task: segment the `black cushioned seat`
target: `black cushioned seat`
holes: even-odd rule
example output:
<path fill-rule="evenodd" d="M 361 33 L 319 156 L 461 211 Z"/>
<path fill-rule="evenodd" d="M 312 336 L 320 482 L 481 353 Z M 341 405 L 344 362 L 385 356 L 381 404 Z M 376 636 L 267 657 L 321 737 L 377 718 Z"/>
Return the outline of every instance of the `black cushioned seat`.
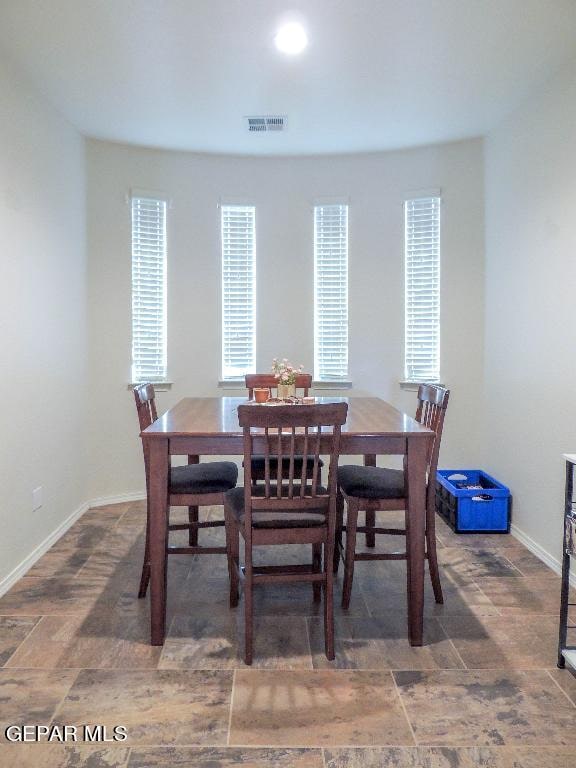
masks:
<path fill-rule="evenodd" d="M 405 497 L 405 489 L 404 474 L 402 470 L 365 466 L 346 465 L 338 468 L 338 482 L 341 489 L 349 496 L 371 499 L 392 499 Z"/>
<path fill-rule="evenodd" d="M 321 526 L 325 524 L 325 513 L 315 513 L 312 509 L 301 513 L 278 512 L 274 515 L 274 509 L 270 512 L 258 510 L 253 510 L 252 517 L 253 528 L 296 528 Z M 244 525 L 244 487 L 237 487 L 226 494 L 226 498 L 236 518 Z M 258 486 L 251 491 L 253 496 L 264 496 L 264 486 Z M 318 493 L 326 494 L 328 490 L 318 485 Z M 298 496 L 300 486 L 294 484 L 294 496 Z M 285 485 L 282 488 L 283 495 L 287 496 L 289 486 Z M 276 486 L 271 485 L 271 495 L 276 495 Z M 306 492 L 310 492 L 309 486 Z"/>
<path fill-rule="evenodd" d="M 236 464 L 232 462 L 209 462 L 184 466 L 172 467 L 170 471 L 170 493 L 177 494 L 196 494 L 225 492 L 231 489 L 236 485 L 238 474 L 238 469 Z"/>
<path fill-rule="evenodd" d="M 251 464 L 253 472 L 257 472 L 259 475 L 263 475 L 265 471 L 265 456 L 253 455 Z M 294 472 L 296 477 L 301 477 L 303 457 L 302 455 L 294 455 Z M 277 472 L 277 457 L 270 455 L 270 470 L 272 476 Z M 290 461 L 288 457 L 284 457 L 282 466 L 283 474 L 287 474 L 289 470 Z M 308 472 L 312 472 L 314 461 L 310 456 L 307 461 L 307 468 Z M 319 467 L 324 466 L 321 458 L 318 463 Z"/>

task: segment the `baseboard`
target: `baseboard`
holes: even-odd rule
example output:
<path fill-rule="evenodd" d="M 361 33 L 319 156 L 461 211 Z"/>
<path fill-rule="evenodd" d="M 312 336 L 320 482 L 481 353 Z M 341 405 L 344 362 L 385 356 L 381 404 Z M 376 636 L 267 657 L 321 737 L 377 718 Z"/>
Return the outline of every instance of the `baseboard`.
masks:
<path fill-rule="evenodd" d="M 134 491 L 132 492 L 104 497 L 100 497 L 84 502 L 65 520 L 15 568 L 0 581 L 0 596 L 6 593 L 66 532 L 82 515 L 90 509 L 118 503 L 123 503 L 145 499 L 146 495 L 144 491 Z"/>
<path fill-rule="evenodd" d="M 90 507 L 89 502 L 84 502 L 65 520 L 50 534 L 15 568 L 0 581 L 0 596 L 7 592 L 56 542 Z"/>
<path fill-rule="evenodd" d="M 15 568 L 0 581 L 0 597 L 4 594 L 25 574 L 88 509 L 115 504 L 142 500 L 146 498 L 145 491 L 134 491 L 126 493 L 95 498 L 82 504 L 63 522 Z M 512 524 L 509 532 L 537 557 L 555 572 L 561 574 L 562 567 L 560 561 L 548 552 L 516 525 Z M 576 589 L 576 572 L 572 572 L 570 580 L 572 586 Z"/>
<path fill-rule="evenodd" d="M 515 525 L 512 523 L 510 531 L 513 536 L 518 540 L 537 557 L 556 573 L 561 575 L 562 570 L 562 566 L 561 562 Z M 576 588 L 576 572 L 571 569 L 570 580 L 571 586 Z"/>
<path fill-rule="evenodd" d="M 126 493 L 110 496 L 98 497 L 93 499 L 88 502 L 88 508 L 92 508 L 110 505 L 120 503 L 124 503 L 142 500 L 146 498 L 146 494 L 145 491 L 134 491 Z"/>

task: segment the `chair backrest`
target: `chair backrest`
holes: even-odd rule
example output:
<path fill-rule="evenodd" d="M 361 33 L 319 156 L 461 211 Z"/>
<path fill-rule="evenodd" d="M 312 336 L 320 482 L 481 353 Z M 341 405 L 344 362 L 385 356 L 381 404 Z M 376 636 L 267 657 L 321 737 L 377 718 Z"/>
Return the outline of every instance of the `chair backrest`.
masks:
<path fill-rule="evenodd" d="M 254 374 L 245 374 L 245 384 L 248 391 L 248 395 L 249 399 L 253 399 L 253 389 L 259 387 L 277 389 L 279 383 L 274 374 L 269 373 L 263 374 L 258 373 Z M 302 396 L 307 397 L 312 384 L 312 375 L 307 373 L 301 373 L 296 375 L 296 380 L 295 384 L 296 390 L 303 390 Z"/>
<path fill-rule="evenodd" d="M 157 418 L 157 412 L 155 402 L 155 393 L 153 385 L 149 383 L 145 383 L 134 387 L 133 391 L 140 425 L 140 430 L 142 431 L 152 424 Z"/>
<path fill-rule="evenodd" d="M 335 511 L 337 484 L 337 467 L 340 443 L 341 427 L 347 420 L 348 403 L 329 403 L 316 405 L 290 405 L 270 406 L 242 405 L 238 407 L 238 418 L 244 434 L 245 510 L 247 529 L 251 526 L 252 510 L 264 510 L 294 512 L 314 509 Z M 258 486 L 258 496 L 252 496 L 251 464 L 253 454 L 263 455 L 265 467 L 264 486 Z M 320 487 L 320 452 L 321 448 L 323 455 L 330 455 L 327 492 Z M 296 455 L 301 463 L 301 471 L 296 475 Z M 287 464 L 289 468 L 283 484 L 283 469 Z M 328 446 L 321 444 L 322 438 L 328 436 Z M 271 458 L 276 468 L 273 472 Z M 312 473 L 308 468 L 312 462 Z"/>
<path fill-rule="evenodd" d="M 133 390 L 139 422 L 140 432 L 144 430 L 154 422 L 157 418 L 157 413 L 155 401 L 155 392 L 154 387 L 150 382 L 135 386 Z M 148 488 L 149 476 L 149 468 L 148 445 L 147 441 L 142 440 L 145 467 L 146 483 Z"/>
<path fill-rule="evenodd" d="M 416 416 L 418 422 L 434 431 L 434 437 L 429 448 L 428 461 L 428 494 L 435 494 L 436 473 L 444 420 L 450 394 L 450 390 L 438 385 L 428 384 L 420 384 L 418 391 L 418 402 Z"/>

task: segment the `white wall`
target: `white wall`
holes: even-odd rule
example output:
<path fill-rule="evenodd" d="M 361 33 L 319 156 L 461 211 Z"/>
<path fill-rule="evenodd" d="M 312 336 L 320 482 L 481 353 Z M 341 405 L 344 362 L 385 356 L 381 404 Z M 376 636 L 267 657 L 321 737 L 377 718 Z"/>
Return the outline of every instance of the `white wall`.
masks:
<path fill-rule="evenodd" d="M 416 393 L 401 391 L 397 383 L 403 377 L 403 195 L 440 186 L 444 202 L 442 236 L 442 375 L 453 391 L 445 435 L 443 464 L 465 467 L 475 465 L 479 453 L 477 404 L 482 388 L 483 310 L 483 154 L 480 140 L 399 152 L 335 157 L 241 158 L 146 150 L 95 141 L 87 142 L 90 339 L 92 400 L 89 498 L 143 489 L 143 469 L 132 396 L 126 387 L 130 373 L 130 210 L 125 199 L 131 187 L 168 192 L 173 202 L 168 221 L 168 333 L 169 378 L 175 383 L 171 392 L 158 395 L 161 410 L 187 395 L 209 396 L 223 394 L 217 387 L 220 370 L 220 277 L 219 200 L 251 202 L 257 206 L 257 369 L 267 370 L 273 356 L 286 357 L 313 370 L 313 238 L 312 206 L 317 198 L 341 196 L 350 202 L 350 375 L 354 385 L 353 394 L 372 394 L 392 401 L 413 413 Z"/>
<path fill-rule="evenodd" d="M 0 308 L 2 435 L 0 441 L 0 581 L 17 566 L 85 500 L 86 397 L 86 286 L 84 142 L 80 135 L 13 72 L 8 62 L 0 60 L 0 210 L 2 297 Z M 45 503 L 39 511 L 32 513 L 32 489 L 42 485 Z"/>
<path fill-rule="evenodd" d="M 576 369 L 574 314 L 576 290 L 576 63 L 572 63 L 535 93 L 487 138 L 486 145 L 486 439 L 485 465 L 511 486 L 514 498 L 513 523 L 556 559 L 561 555 L 564 467 L 561 453 L 576 451 L 576 414 L 574 408 Z"/>

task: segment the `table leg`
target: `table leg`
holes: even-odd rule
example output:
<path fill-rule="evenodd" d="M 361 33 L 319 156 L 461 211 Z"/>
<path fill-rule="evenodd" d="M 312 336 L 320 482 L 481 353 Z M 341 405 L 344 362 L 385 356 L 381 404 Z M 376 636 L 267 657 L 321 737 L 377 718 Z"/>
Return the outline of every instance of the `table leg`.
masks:
<path fill-rule="evenodd" d="M 150 505 L 150 566 L 151 572 L 150 589 L 151 611 L 151 645 L 163 645 L 165 634 L 166 604 L 166 578 L 167 574 L 166 563 L 166 555 L 168 528 L 168 489 L 169 443 L 168 439 L 157 438 L 149 440 L 149 483 Z"/>
<path fill-rule="evenodd" d="M 365 524 L 366 528 L 374 528 L 376 523 L 376 513 L 373 511 L 365 511 Z M 364 457 L 364 466 L 376 467 L 376 455 L 372 454 L 366 454 Z M 370 533 L 367 529 L 365 536 L 367 548 L 375 548 L 375 533 Z"/>
<path fill-rule="evenodd" d="M 409 643 L 413 646 L 421 646 L 423 642 L 424 575 L 425 569 L 425 529 L 427 440 L 420 437 L 407 439 L 407 460 L 406 464 L 407 480 L 407 554 L 408 628 Z"/>

